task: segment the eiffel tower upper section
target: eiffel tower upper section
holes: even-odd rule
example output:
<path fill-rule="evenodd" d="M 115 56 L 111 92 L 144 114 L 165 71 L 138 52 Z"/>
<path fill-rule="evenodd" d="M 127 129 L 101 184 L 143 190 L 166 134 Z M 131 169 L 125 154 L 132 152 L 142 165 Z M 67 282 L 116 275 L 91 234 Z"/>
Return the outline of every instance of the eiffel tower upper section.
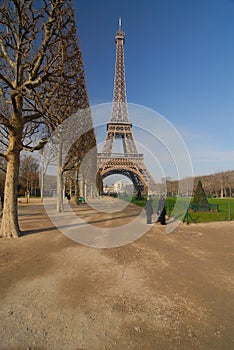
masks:
<path fill-rule="evenodd" d="M 122 123 L 129 123 L 127 102 L 126 91 L 125 69 L 124 62 L 124 52 L 125 34 L 122 30 L 122 25 L 121 18 L 119 18 L 119 23 L 118 30 L 115 37 L 116 49 L 115 73 L 114 84 L 114 90 L 112 110 L 111 122 Z"/>
<path fill-rule="evenodd" d="M 125 68 L 124 63 L 124 49 L 125 35 L 122 29 L 122 25 L 120 17 L 119 22 L 118 30 L 115 37 L 116 49 L 116 53 L 114 85 L 114 90 L 112 106 L 112 113 L 110 121 L 107 125 L 107 130 L 106 139 L 104 144 L 102 153 L 111 154 L 114 140 L 120 138 L 122 139 L 124 154 L 125 156 L 129 156 L 131 154 L 138 154 L 137 150 L 132 133 L 132 125 L 129 120 L 128 115 L 128 110 L 126 92 Z"/>

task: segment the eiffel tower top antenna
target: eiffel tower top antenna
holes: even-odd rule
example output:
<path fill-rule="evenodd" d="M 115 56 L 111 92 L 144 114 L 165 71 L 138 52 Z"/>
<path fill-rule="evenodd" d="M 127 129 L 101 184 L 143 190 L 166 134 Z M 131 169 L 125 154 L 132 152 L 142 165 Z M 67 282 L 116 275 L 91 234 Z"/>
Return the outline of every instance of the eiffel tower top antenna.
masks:
<path fill-rule="evenodd" d="M 123 19 L 119 18 L 118 25 L 118 32 L 121 32 L 122 30 L 122 20 Z"/>

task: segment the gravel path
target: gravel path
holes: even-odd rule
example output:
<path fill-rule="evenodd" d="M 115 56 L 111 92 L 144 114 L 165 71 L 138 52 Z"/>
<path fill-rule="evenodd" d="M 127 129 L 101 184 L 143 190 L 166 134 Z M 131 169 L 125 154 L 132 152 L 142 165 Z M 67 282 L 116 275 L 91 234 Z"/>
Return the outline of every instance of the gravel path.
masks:
<path fill-rule="evenodd" d="M 164 225 L 154 224 L 146 234 L 134 242 L 121 247 L 100 249 L 83 246 L 64 236 L 52 224 L 39 201 L 35 200 L 28 204 L 20 203 L 20 223 L 25 235 L 18 239 L 0 239 L 0 277 L 1 281 L 0 328 L 0 350 L 45 350 L 49 349 L 58 350 L 95 350 L 108 349 L 126 350 L 234 350 L 234 316 L 234 258 L 233 254 L 234 222 L 186 225 L 182 224 L 171 234 L 166 234 Z M 99 227 L 118 227 L 132 220 L 140 210 L 131 204 L 117 213 L 99 213 L 85 204 L 74 209 L 75 214 Z"/>

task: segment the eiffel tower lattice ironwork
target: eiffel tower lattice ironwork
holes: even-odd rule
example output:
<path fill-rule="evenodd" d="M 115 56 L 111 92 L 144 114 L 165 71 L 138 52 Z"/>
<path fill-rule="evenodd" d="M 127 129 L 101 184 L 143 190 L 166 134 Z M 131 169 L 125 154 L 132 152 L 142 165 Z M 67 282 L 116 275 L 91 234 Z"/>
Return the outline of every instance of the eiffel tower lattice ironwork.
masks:
<path fill-rule="evenodd" d="M 110 122 L 107 123 L 107 132 L 102 152 L 98 154 L 98 168 L 103 179 L 110 175 L 117 174 L 121 174 L 128 177 L 132 181 L 136 191 L 142 191 L 146 193 L 155 187 L 156 183 L 144 163 L 144 158 L 143 154 L 139 154 L 136 147 L 132 131 L 132 125 L 129 119 L 126 92 L 125 67 L 124 64 L 124 50 L 125 34 L 122 30 L 121 19 L 119 19 L 119 23 L 118 30 L 115 37 L 116 49 L 115 75 L 114 82 L 114 92 L 112 106 L 112 113 Z M 116 139 L 121 139 L 123 146 L 123 153 L 113 153 L 113 144 Z"/>

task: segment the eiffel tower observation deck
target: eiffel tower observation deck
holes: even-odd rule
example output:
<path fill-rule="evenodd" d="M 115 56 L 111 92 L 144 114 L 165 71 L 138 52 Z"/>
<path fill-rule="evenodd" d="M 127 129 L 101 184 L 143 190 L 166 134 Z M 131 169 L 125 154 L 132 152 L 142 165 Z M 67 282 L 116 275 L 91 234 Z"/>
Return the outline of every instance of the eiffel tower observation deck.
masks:
<path fill-rule="evenodd" d="M 129 119 L 126 91 L 126 85 L 124 59 L 124 52 L 125 34 L 122 30 L 122 21 L 119 17 L 118 30 L 115 37 L 116 51 L 114 89 L 111 118 L 107 125 L 107 129 L 106 138 L 104 143 L 102 152 L 98 154 L 98 168 L 103 179 L 110 175 L 117 174 L 121 174 L 129 178 L 133 183 L 136 191 L 147 193 L 149 189 L 155 187 L 156 183 L 144 163 L 144 158 L 143 154 L 139 154 L 137 150 L 132 131 L 132 125 Z M 113 145 L 116 139 L 122 139 L 123 151 L 122 153 L 113 153 Z"/>

